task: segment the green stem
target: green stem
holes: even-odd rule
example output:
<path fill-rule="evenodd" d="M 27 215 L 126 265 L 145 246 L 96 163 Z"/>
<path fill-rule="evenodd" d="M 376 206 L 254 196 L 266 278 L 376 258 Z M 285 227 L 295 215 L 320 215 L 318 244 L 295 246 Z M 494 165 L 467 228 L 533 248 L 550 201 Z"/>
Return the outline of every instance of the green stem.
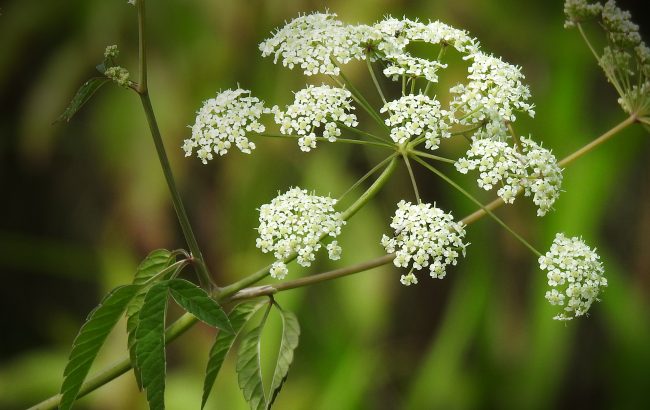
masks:
<path fill-rule="evenodd" d="M 213 291 L 214 285 L 208 271 L 191 226 L 181 198 L 176 186 L 171 168 L 160 132 L 151 103 L 148 92 L 140 93 L 141 100 L 154 142 L 158 156 L 178 219 L 184 236 L 187 243 L 196 267 L 196 271 L 202 286 L 209 291 Z M 141 0 L 137 4 L 144 3 Z"/>
<path fill-rule="evenodd" d="M 453 164 L 457 161 L 455 161 L 451 159 L 426 153 L 418 150 L 411 150 L 410 152 L 418 156 L 427 158 L 447 163 Z"/>
<path fill-rule="evenodd" d="M 145 0 L 137 0 L 138 18 L 139 46 L 139 61 L 140 81 L 138 87 L 138 91 L 158 156 L 178 219 L 184 236 L 195 263 L 197 275 L 202 286 L 211 292 L 215 286 L 211 278 L 194 234 L 176 185 L 153 109 L 148 91 L 147 74 L 146 32 L 145 19 L 146 13 Z"/>
<path fill-rule="evenodd" d="M 387 131 L 390 130 L 383 120 L 382 120 L 380 115 L 365 98 L 344 74 L 342 70 L 340 70 L 339 75 L 345 84 L 349 89 L 357 102 L 371 115 L 379 125 Z M 333 78 L 340 84 L 340 82 L 334 76 Z"/>
<path fill-rule="evenodd" d="M 266 285 L 242 289 L 227 300 L 228 302 L 233 301 L 271 295 L 283 291 L 303 287 L 322 282 L 331 280 L 372 269 L 392 262 L 396 254 L 389 254 L 354 265 L 318 274 L 311 275 L 290 281 L 281 282 L 273 285 Z"/>
<path fill-rule="evenodd" d="M 388 146 L 393 147 L 392 145 L 386 143 L 386 139 L 375 135 L 365 131 L 352 127 L 350 127 L 340 122 L 336 123 L 342 128 L 347 130 L 358 134 L 364 136 L 366 136 L 380 142 L 384 145 Z"/>
<path fill-rule="evenodd" d="M 406 165 L 409 175 L 411 182 L 415 195 L 418 205 L 422 202 L 420 198 L 419 192 L 414 174 L 407 154 L 404 152 L 402 152 L 402 156 Z"/>
<path fill-rule="evenodd" d="M 562 167 L 566 166 L 608 140 L 621 131 L 637 121 L 636 115 L 630 115 L 630 116 L 614 127 L 597 138 L 563 159 L 558 164 Z"/>
<path fill-rule="evenodd" d="M 371 169 L 362 177 L 343 193 L 337 200 L 339 204 L 345 196 L 356 188 L 368 178 L 376 172 L 390 160 L 398 153 L 394 153 L 389 156 L 376 165 Z"/>
<path fill-rule="evenodd" d="M 366 60 L 367 66 L 368 69 L 373 82 L 384 105 L 387 103 L 383 93 L 380 86 L 373 69 L 369 58 L 370 57 L 366 56 Z"/>
<path fill-rule="evenodd" d="M 480 207 L 500 225 L 510 233 L 537 256 L 542 256 L 542 254 L 520 235 L 506 224 L 473 196 L 459 185 L 437 169 L 415 155 L 414 160 L 440 177 Z"/>
<path fill-rule="evenodd" d="M 336 137 L 336 142 L 340 142 L 349 144 L 378 146 L 384 148 L 393 149 L 392 146 L 384 142 L 379 142 L 371 141 L 340 138 Z M 258 133 L 251 133 L 250 136 L 255 136 L 271 138 L 280 138 L 297 140 L 300 137 L 296 135 L 272 134 Z M 330 142 L 327 138 L 323 137 L 316 137 L 316 140 L 319 141 Z"/>
<path fill-rule="evenodd" d="M 394 157 L 385 169 L 375 181 L 360 197 L 341 214 L 342 220 L 347 220 L 355 214 L 371 199 L 376 195 L 389 179 L 395 169 L 397 161 Z"/>

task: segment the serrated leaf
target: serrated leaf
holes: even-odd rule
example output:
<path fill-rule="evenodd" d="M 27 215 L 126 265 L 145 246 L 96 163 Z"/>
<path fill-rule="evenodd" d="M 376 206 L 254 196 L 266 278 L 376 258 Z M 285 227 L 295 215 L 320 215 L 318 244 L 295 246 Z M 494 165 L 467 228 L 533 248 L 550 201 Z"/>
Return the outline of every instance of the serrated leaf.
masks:
<path fill-rule="evenodd" d="M 228 316 L 233 329 L 233 333 L 227 333 L 217 332 L 214 344 L 210 349 L 204 384 L 202 402 L 201 408 L 204 408 L 209 396 L 215 381 L 227 354 L 230 350 L 236 338 L 250 318 L 258 311 L 260 307 L 268 302 L 255 302 L 257 303 L 244 302 L 234 307 L 231 311 Z"/>
<path fill-rule="evenodd" d="M 270 397 L 267 409 L 270 409 L 283 386 L 288 374 L 289 368 L 293 360 L 294 355 L 294 351 L 297 347 L 299 342 L 300 330 L 299 323 L 295 315 L 291 312 L 279 309 L 283 327 L 281 344 L 279 349 L 278 356 L 270 391 L 269 397 Z"/>
<path fill-rule="evenodd" d="M 64 372 L 64 379 L 61 389 L 61 396 L 60 409 L 66 410 L 71 408 L 97 354 L 110 332 L 122 315 L 127 305 L 139 289 L 137 285 L 127 285 L 116 288 L 107 295 L 103 300 L 89 315 L 87 320 L 81 328 L 73 344 L 72 351 Z"/>
<path fill-rule="evenodd" d="M 138 315 L 149 287 L 141 289 L 131 301 L 127 307 L 126 313 L 127 321 L 128 350 L 137 384 L 139 389 L 142 390 L 141 378 L 139 369 L 135 363 L 135 334 L 138 324 Z M 165 249 L 159 249 L 151 252 L 139 265 L 134 276 L 133 283 L 141 285 L 168 267 L 172 263 L 174 259 L 171 252 Z"/>
<path fill-rule="evenodd" d="M 227 332 L 232 333 L 233 329 L 227 316 L 219 304 L 208 295 L 203 289 L 188 281 L 181 279 L 174 279 L 169 281 L 169 286 L 170 292 L 175 301 L 188 312 L 192 314 L 205 323 L 209 325 L 220 329 Z"/>
<path fill-rule="evenodd" d="M 96 92 L 100 88 L 110 80 L 104 77 L 93 77 L 84 83 L 79 89 L 67 107 L 55 122 L 59 122 L 64 121 L 68 122 Z"/>
<path fill-rule="evenodd" d="M 246 401 L 252 410 L 261 410 L 266 408 L 267 404 L 262 380 L 261 363 L 260 359 L 261 337 L 262 331 L 265 325 L 269 310 L 267 309 L 261 323 L 256 327 L 250 330 L 244 337 L 240 345 L 236 368 L 238 375 L 238 383 Z"/>
<path fill-rule="evenodd" d="M 135 332 L 135 362 L 140 371 L 142 386 L 146 392 L 150 410 L 161 410 L 165 408 L 164 399 L 166 364 L 165 351 L 165 322 L 167 306 L 168 288 L 168 282 L 164 281 L 153 285 L 147 293 L 139 313 L 139 323 Z"/>

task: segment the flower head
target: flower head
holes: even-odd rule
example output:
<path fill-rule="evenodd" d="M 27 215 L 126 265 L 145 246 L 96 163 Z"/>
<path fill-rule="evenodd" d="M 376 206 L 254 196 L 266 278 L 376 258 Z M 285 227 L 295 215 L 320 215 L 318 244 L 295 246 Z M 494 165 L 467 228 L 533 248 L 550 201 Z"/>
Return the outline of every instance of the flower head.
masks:
<path fill-rule="evenodd" d="M 458 171 L 464 174 L 471 170 L 479 170 L 478 186 L 486 190 L 490 190 L 495 186 L 500 186 L 496 194 L 507 203 L 513 203 L 518 192 L 523 188 L 525 196 L 533 196 L 533 201 L 538 207 L 537 216 L 543 216 L 551 209 L 553 204 L 560 194 L 562 178 L 562 171 L 551 151 L 543 148 L 531 139 L 522 137 L 520 141 L 520 151 L 515 147 L 510 146 L 507 142 L 490 139 L 473 139 L 472 144 L 465 157 L 459 159 L 455 164 Z"/>
<path fill-rule="evenodd" d="M 451 121 L 448 112 L 440 108 L 440 102 L 434 98 L 419 94 L 420 95 L 407 95 L 397 100 L 390 101 L 382 107 L 381 112 L 388 112 L 389 116 L 384 122 L 391 128 L 390 135 L 395 143 L 400 144 L 410 140 L 415 137 L 424 136 L 426 148 L 434 150 L 438 148 L 441 138 L 447 138 L 451 136 L 449 130 Z"/>
<path fill-rule="evenodd" d="M 403 200 L 398 203 L 398 207 L 390 225 L 395 231 L 395 237 L 383 236 L 381 242 L 387 252 L 396 254 L 394 265 L 398 267 L 411 268 L 411 273 L 401 276 L 401 282 L 406 285 L 417 283 L 417 279 L 412 271 L 429 267 L 430 275 L 434 278 L 443 278 L 446 274 L 445 268 L 449 265 L 456 265 L 458 256 L 461 252 L 464 256 L 467 244 L 463 242 L 465 231 L 463 222 L 455 222 L 453 216 L 430 204 L 423 203 L 415 205 Z"/>
<path fill-rule="evenodd" d="M 292 20 L 274 33 L 272 37 L 263 41 L 259 46 L 263 57 L 274 55 L 274 64 L 281 58 L 283 66 L 293 69 L 296 65 L 303 70 L 305 75 L 324 74 L 338 75 L 340 70 L 336 63 L 345 64 L 361 51 L 349 38 L 350 32 L 348 27 L 336 19 L 336 14 L 326 12 L 302 15 Z"/>
<path fill-rule="evenodd" d="M 119 85 L 123 87 L 129 87 L 129 80 L 130 74 L 128 70 L 120 66 L 113 66 L 105 69 L 104 73 L 108 78 L 112 80 Z"/>
<path fill-rule="evenodd" d="M 466 125 L 492 121 L 498 122 L 509 121 L 513 123 L 516 119 L 515 112 L 525 112 L 534 117 L 534 106 L 526 102 L 530 97 L 530 92 L 528 87 L 521 82 L 524 78 L 519 67 L 507 63 L 496 57 L 479 52 L 470 56 L 473 61 L 469 69 L 468 84 L 459 84 L 451 88 L 450 92 L 454 95 L 451 105 L 454 112 L 460 114 L 460 123 Z"/>
<path fill-rule="evenodd" d="M 552 288 L 544 295 L 552 305 L 561 307 L 560 313 L 553 318 L 557 320 L 567 320 L 584 315 L 598 296 L 603 287 L 607 287 L 607 279 L 603 276 L 604 270 L 600 257 L 578 237 L 569 238 L 558 232 L 548 253 L 539 258 L 540 269 L 547 272 L 548 285 Z"/>
<path fill-rule="evenodd" d="M 259 209 L 260 213 L 258 230 L 259 236 L 255 245 L 265 253 L 272 252 L 277 260 L 272 266 L 270 273 L 274 277 L 281 279 L 287 274 L 287 268 L 284 261 L 293 254 L 297 254 L 297 262 L 302 266 L 308 267 L 315 258 L 315 253 L 321 248 L 323 239 L 328 236 L 335 238 L 340 234 L 342 226 L 346 223 L 341 218 L 341 214 L 334 210 L 335 199 L 313 195 L 297 187 L 275 197 L 270 203 L 262 205 Z M 340 258 L 341 249 L 337 242 L 333 241 L 327 247 L 329 257 L 334 260 Z"/>
<path fill-rule="evenodd" d="M 355 115 L 351 113 L 354 108 L 351 104 L 351 93 L 346 89 L 327 86 L 328 85 L 317 86 L 309 85 L 308 87 L 297 92 L 293 104 L 287 106 L 285 111 L 275 111 L 275 122 L 281 126 L 280 132 L 287 135 L 294 134 L 299 137 L 299 145 L 301 150 L 307 152 L 316 147 L 317 131 L 330 142 L 334 142 L 341 133 L 338 122 L 350 127 L 357 126 L 357 120 Z"/>
<path fill-rule="evenodd" d="M 186 156 L 190 156 L 195 149 L 198 158 L 205 164 L 213 158 L 213 152 L 224 156 L 234 143 L 241 152 L 250 154 L 255 147 L 254 143 L 249 141 L 245 134 L 252 132 L 261 133 L 266 129 L 259 121 L 262 114 L 273 111 L 264 107 L 264 103 L 257 98 L 250 95 L 250 91 L 242 89 L 233 90 L 229 89 L 218 93 L 216 97 L 206 100 L 198 112 L 195 123 L 192 127 L 192 137 L 185 140 L 182 147 L 185 152 Z"/>

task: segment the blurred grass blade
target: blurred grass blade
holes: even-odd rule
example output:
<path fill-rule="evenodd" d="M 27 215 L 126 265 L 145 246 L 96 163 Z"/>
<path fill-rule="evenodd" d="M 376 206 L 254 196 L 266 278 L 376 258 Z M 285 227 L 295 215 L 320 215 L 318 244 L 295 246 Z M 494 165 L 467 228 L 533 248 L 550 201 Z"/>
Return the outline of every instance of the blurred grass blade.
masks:
<path fill-rule="evenodd" d="M 293 360 L 294 354 L 294 350 L 298 347 L 300 332 L 300 327 L 296 316 L 291 312 L 283 310 L 277 306 L 280 313 L 283 327 L 281 344 L 279 349 L 277 361 L 270 390 L 268 408 L 270 409 L 277 396 L 282 388 L 285 381 L 288 375 L 289 368 Z"/>
<path fill-rule="evenodd" d="M 137 285 L 128 285 L 116 288 L 108 294 L 100 304 L 91 313 L 75 339 L 70 357 L 64 372 L 64 379 L 61 389 L 61 397 L 60 409 L 66 410 L 71 408 L 97 354 L 112 329 L 122 315 L 127 305 L 139 289 Z"/>
<path fill-rule="evenodd" d="M 110 81 L 108 78 L 102 77 L 93 77 L 84 83 L 79 89 L 67 107 L 54 123 L 63 121 L 68 122 L 99 89 L 105 84 Z"/>
<path fill-rule="evenodd" d="M 135 343 L 135 357 L 136 365 L 140 371 L 142 386 L 146 391 L 150 410 L 160 410 L 164 409 L 165 374 L 166 370 L 165 361 L 165 322 L 167 306 L 168 282 L 161 282 L 152 286 L 146 294 L 142 307 L 139 313 L 139 323 L 136 330 Z"/>
<path fill-rule="evenodd" d="M 204 383 L 202 402 L 201 408 L 204 408 L 209 396 L 215 381 L 227 354 L 230 350 L 237 336 L 251 317 L 267 302 L 245 302 L 234 307 L 229 314 L 229 319 L 233 329 L 233 333 L 226 333 L 218 332 L 214 343 L 210 350 Z"/>
<path fill-rule="evenodd" d="M 128 305 L 126 311 L 127 323 L 128 349 L 136 380 L 139 389 L 142 390 L 141 376 L 138 368 L 135 364 L 135 339 L 139 318 L 138 314 L 144 302 L 144 299 L 149 287 L 146 287 L 139 290 L 138 292 Z M 141 285 L 166 268 L 172 263 L 174 259 L 171 252 L 165 249 L 159 249 L 151 252 L 139 265 L 134 276 L 133 284 Z"/>
<path fill-rule="evenodd" d="M 262 377 L 260 356 L 261 340 L 261 335 L 270 311 L 272 304 L 269 304 L 259 325 L 248 332 L 244 337 L 239 348 L 236 370 L 238 374 L 238 383 L 246 401 L 252 410 L 264 410 L 267 406 L 267 401 L 264 392 Z"/>
<path fill-rule="evenodd" d="M 171 295 L 177 303 L 187 311 L 195 316 L 200 320 L 209 325 L 231 333 L 233 329 L 227 315 L 218 303 L 214 300 L 200 287 L 188 281 L 181 279 L 172 279 L 168 283 Z"/>

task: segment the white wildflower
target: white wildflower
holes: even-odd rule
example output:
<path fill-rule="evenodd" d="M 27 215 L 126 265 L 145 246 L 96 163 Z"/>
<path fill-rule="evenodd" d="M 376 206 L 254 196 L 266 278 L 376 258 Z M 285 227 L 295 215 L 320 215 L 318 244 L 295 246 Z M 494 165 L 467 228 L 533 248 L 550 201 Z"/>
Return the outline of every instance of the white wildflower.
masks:
<path fill-rule="evenodd" d="M 129 87 L 129 79 L 130 75 L 128 70 L 122 67 L 118 66 L 114 66 L 112 67 L 108 67 L 104 72 L 105 76 L 112 80 L 119 85 L 123 87 Z"/>
<path fill-rule="evenodd" d="M 508 121 L 512 122 L 516 120 L 515 111 L 525 112 L 534 117 L 534 106 L 526 102 L 530 97 L 530 92 L 527 86 L 522 83 L 524 77 L 519 67 L 507 63 L 496 57 L 478 52 L 469 57 L 474 60 L 469 68 L 468 84 L 459 84 L 451 88 L 450 92 L 454 95 L 451 105 L 453 111 L 458 114 L 460 124 L 468 125 L 491 121 L 499 122 Z"/>
<path fill-rule="evenodd" d="M 265 253 L 272 252 L 277 260 L 273 265 L 270 272 L 272 276 L 280 278 L 286 276 L 287 268 L 283 261 L 297 253 L 297 262 L 302 266 L 308 267 L 315 258 L 315 254 L 322 246 L 321 242 L 326 236 L 337 237 L 341 231 L 341 227 L 346 223 L 341 218 L 341 214 L 334 210 L 335 199 L 313 195 L 297 187 L 275 197 L 269 204 L 265 204 L 260 207 L 259 226 L 257 230 L 259 235 L 255 245 Z M 338 259 L 341 254 L 341 249 L 335 240 L 327 246 L 330 259 Z"/>
<path fill-rule="evenodd" d="M 590 4 L 585 0 L 566 0 L 564 6 L 564 12 L 567 18 L 567 19 L 564 25 L 567 28 L 575 27 L 578 23 L 595 18 L 597 16 L 601 13 L 603 7 L 600 3 Z"/>
<path fill-rule="evenodd" d="M 562 307 L 561 312 L 553 318 L 559 320 L 567 320 L 584 315 L 598 296 L 602 288 L 607 287 L 607 279 L 603 276 L 604 268 L 598 255 L 579 238 L 575 237 L 569 238 L 558 232 L 548 253 L 539 258 L 540 269 L 547 272 L 548 285 L 552 287 L 546 294 L 546 298 L 552 305 Z"/>
<path fill-rule="evenodd" d="M 608 32 L 610 39 L 615 45 L 625 47 L 634 47 L 640 44 L 642 41 L 639 31 L 639 26 L 631 21 L 631 14 L 627 11 L 622 10 L 616 6 L 615 0 L 608 0 L 605 4 L 602 10 L 602 20 L 605 28 Z"/>
<path fill-rule="evenodd" d="M 383 236 L 381 242 L 387 252 L 397 254 L 393 262 L 395 266 L 419 270 L 429 266 L 430 275 L 434 278 L 443 278 L 446 273 L 445 269 L 449 265 L 456 265 L 459 254 L 464 254 L 467 244 L 463 242 L 465 231 L 463 222 L 455 222 L 453 216 L 430 204 L 421 203 L 416 205 L 403 200 L 398 203 L 398 207 L 390 225 L 395 231 L 395 237 Z M 408 275 L 402 276 L 401 282 L 406 285 L 417 283 L 417 279 L 410 271 Z"/>
<path fill-rule="evenodd" d="M 349 112 L 355 109 L 351 104 L 351 93 L 346 89 L 327 86 L 328 85 L 316 86 L 311 85 L 297 92 L 293 104 L 287 106 L 285 111 L 275 111 L 275 121 L 280 127 L 280 133 L 287 135 L 298 135 L 300 149 L 307 152 L 316 147 L 317 132 L 329 141 L 334 143 L 341 132 L 338 122 L 350 127 L 356 127 L 357 119 L 355 115 Z"/>
<path fill-rule="evenodd" d="M 104 57 L 107 59 L 112 58 L 116 58 L 119 54 L 118 46 L 116 45 L 111 45 L 107 46 L 104 53 Z"/>
<path fill-rule="evenodd" d="M 186 139 L 182 147 L 185 152 L 185 156 L 190 156 L 196 148 L 197 157 L 205 164 L 213 158 L 213 153 L 220 155 L 225 155 L 234 143 L 241 152 L 249 154 L 255 148 L 255 144 L 249 141 L 245 134 L 252 132 L 259 133 L 265 132 L 265 127 L 259 121 L 262 114 L 273 111 L 264 107 L 264 103 L 257 98 L 250 95 L 250 91 L 242 89 L 233 90 L 229 89 L 218 93 L 216 97 L 205 101 L 197 114 L 195 122 L 191 127 L 192 135 L 190 139 Z"/>
<path fill-rule="evenodd" d="M 390 101 L 382 107 L 381 112 L 389 112 L 389 117 L 384 121 L 391 129 L 390 135 L 395 143 L 400 144 L 410 140 L 415 137 L 424 136 L 426 148 L 433 150 L 438 148 L 441 138 L 448 138 L 452 135 L 449 130 L 450 126 L 450 115 L 447 111 L 440 109 L 440 102 L 434 98 L 419 94 L 421 95 L 408 95 L 396 100 Z"/>
<path fill-rule="evenodd" d="M 350 29 L 336 18 L 336 14 L 326 13 L 304 14 L 292 20 L 274 33 L 272 37 L 262 42 L 259 47 L 263 57 L 274 55 L 274 64 L 280 59 L 285 67 L 292 69 L 297 66 L 303 70 L 305 75 L 324 74 L 338 75 L 340 70 L 336 63 L 346 64 L 354 56 L 360 53 L 359 46 L 349 39 Z"/>
<path fill-rule="evenodd" d="M 504 141 L 489 139 L 474 139 L 465 157 L 459 159 L 455 165 L 458 171 L 465 174 L 472 170 L 479 170 L 479 175 L 477 180 L 478 186 L 486 190 L 490 190 L 495 186 L 500 186 L 496 194 L 507 203 L 513 203 L 518 192 L 523 189 L 525 196 L 533 196 L 533 201 L 538 207 L 537 216 L 543 216 L 548 212 L 561 192 L 562 171 L 551 151 L 543 148 L 531 139 L 522 137 L 520 141 L 521 152 Z"/>
<path fill-rule="evenodd" d="M 434 45 L 438 44 L 449 45 L 453 47 L 461 53 L 470 55 L 479 52 L 479 45 L 478 41 L 471 37 L 466 31 L 457 29 L 439 21 L 430 22 L 426 24 L 415 21 L 410 23 L 406 29 L 405 36 L 412 41 L 422 41 Z"/>
<path fill-rule="evenodd" d="M 328 244 L 326 248 L 327 248 L 328 252 L 328 257 L 332 260 L 336 260 L 340 259 L 342 251 L 342 250 L 341 246 L 339 246 L 337 241 L 335 240 Z"/>

